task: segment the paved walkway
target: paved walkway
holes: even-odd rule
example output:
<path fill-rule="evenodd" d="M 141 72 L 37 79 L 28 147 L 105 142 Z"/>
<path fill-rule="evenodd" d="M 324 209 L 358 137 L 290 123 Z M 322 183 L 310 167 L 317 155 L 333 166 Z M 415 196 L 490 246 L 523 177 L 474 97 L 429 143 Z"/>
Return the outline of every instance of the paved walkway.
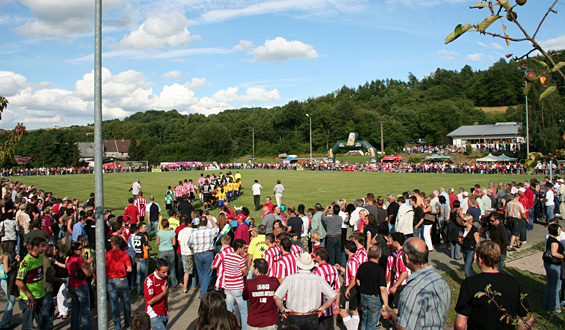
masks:
<path fill-rule="evenodd" d="M 191 289 L 186 295 L 182 291 L 182 285 L 170 291 L 169 300 L 169 305 L 170 317 L 168 330 L 181 330 L 194 329 L 198 313 L 199 301 L 199 289 Z M 452 260 L 449 255 L 449 248 L 438 246 L 435 251 L 430 254 L 430 262 L 439 272 L 446 272 L 463 266 L 463 260 Z M 544 241 L 545 235 L 547 231 L 546 227 L 536 224 L 533 230 L 528 232 L 528 244 L 521 249 L 523 250 L 536 244 L 536 243 Z M 144 298 L 132 297 L 132 312 L 140 311 L 144 311 Z M 507 261 L 514 267 L 520 268 L 520 256 L 522 255 L 519 251 L 509 254 Z M 54 329 L 70 329 L 70 317 L 66 321 L 55 320 L 54 325 Z M 21 323 L 21 313 L 17 301 L 14 310 L 14 322 Z M 108 311 L 108 325 L 104 329 L 114 330 L 110 308 Z M 98 321 L 95 309 L 92 313 L 92 329 L 98 329 L 97 323 Z M 0 312 L 4 310 L 6 306 L 6 300 L 4 295 L 0 295 Z"/>

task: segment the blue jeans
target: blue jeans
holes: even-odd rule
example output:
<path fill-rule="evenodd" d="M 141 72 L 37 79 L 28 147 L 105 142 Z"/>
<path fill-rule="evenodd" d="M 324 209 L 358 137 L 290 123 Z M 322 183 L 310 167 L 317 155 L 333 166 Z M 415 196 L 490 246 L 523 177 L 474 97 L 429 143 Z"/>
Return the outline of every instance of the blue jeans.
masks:
<path fill-rule="evenodd" d="M 151 329 L 154 330 L 167 330 L 167 328 L 166 328 L 169 318 L 169 316 L 167 315 L 158 315 L 158 316 L 151 318 Z"/>
<path fill-rule="evenodd" d="M 55 307 L 53 298 L 55 293 L 51 292 L 45 295 L 43 299 L 43 305 L 39 315 L 41 315 L 40 319 L 43 323 L 43 327 L 40 327 L 40 329 L 49 330 L 53 329 L 53 325 L 54 313 Z"/>
<path fill-rule="evenodd" d="M 528 221 L 527 230 L 533 230 L 534 226 L 534 207 L 531 207 L 527 210 L 529 210 Z"/>
<path fill-rule="evenodd" d="M 159 258 L 162 258 L 166 260 L 169 266 L 169 271 L 171 278 L 171 284 L 172 288 L 176 287 L 178 284 L 175 265 L 175 253 L 174 249 L 170 250 L 164 251 L 159 251 Z"/>
<path fill-rule="evenodd" d="M 458 243 L 454 242 L 450 242 L 449 241 L 451 258 L 454 259 L 458 260 L 461 259 L 461 245 Z"/>
<path fill-rule="evenodd" d="M 423 234 L 422 236 L 423 231 L 422 230 L 422 226 L 418 228 L 414 227 L 413 230 L 413 237 L 418 238 L 424 239 L 423 238 Z"/>
<path fill-rule="evenodd" d="M 211 266 L 213 261 L 214 256 L 212 252 L 203 252 L 194 254 L 195 258 L 195 264 L 197 271 L 200 284 L 200 298 L 208 291 L 208 289 L 212 274 Z"/>
<path fill-rule="evenodd" d="M 149 259 L 135 259 L 136 271 L 136 287 L 138 294 L 140 294 L 144 295 L 144 283 L 147 276 Z"/>
<path fill-rule="evenodd" d="M 317 313 L 312 315 L 288 315 L 288 321 L 289 325 L 297 326 L 299 329 L 304 330 L 318 330 L 318 326 L 319 322 Z"/>
<path fill-rule="evenodd" d="M 505 257 L 506 259 L 506 254 L 502 254 L 501 257 L 501 258 L 500 262 L 498 266 L 498 270 L 499 272 L 503 272 L 504 263 Z"/>
<path fill-rule="evenodd" d="M 131 323 L 131 307 L 129 293 L 129 288 L 128 283 L 126 278 L 115 278 L 107 280 L 107 289 L 111 306 L 114 326 L 116 330 L 121 330 L 121 319 L 119 305 L 119 299 L 123 300 L 122 301 L 122 305 L 124 314 L 124 327 L 129 327 Z"/>
<path fill-rule="evenodd" d="M 155 237 L 157 237 L 158 229 L 157 231 L 158 225 L 158 221 L 148 221 L 147 224 L 147 232 L 148 240 L 152 239 L 151 238 L 151 234 L 152 228 L 154 229 L 155 233 Z"/>
<path fill-rule="evenodd" d="M 395 228 L 395 224 L 388 224 L 389 232 L 391 234 L 392 234 L 396 231 Z"/>
<path fill-rule="evenodd" d="M 475 273 L 473 269 L 474 256 L 475 252 L 474 250 L 467 250 L 463 249 L 462 252 L 465 263 L 465 268 L 464 266 L 466 278 L 467 278 L 476 274 Z"/>
<path fill-rule="evenodd" d="M 83 330 L 90 330 L 90 325 L 91 321 L 90 314 L 90 301 L 89 292 L 87 284 L 84 284 L 77 288 L 68 288 L 71 298 L 71 329 L 75 330 L 76 329 L 78 330 L 81 324 Z"/>
<path fill-rule="evenodd" d="M 546 222 L 549 223 L 554 217 L 554 211 L 555 205 L 546 205 Z"/>
<path fill-rule="evenodd" d="M 326 242 L 326 248 L 328 252 L 329 256 L 329 261 L 328 261 L 331 265 L 340 264 L 341 266 L 341 236 L 337 237 L 327 237 Z"/>
<path fill-rule="evenodd" d="M 246 330 L 247 326 L 247 318 L 248 314 L 247 307 L 247 302 L 243 299 L 242 294 L 243 290 L 229 291 L 231 290 L 225 290 L 227 310 L 233 313 L 234 307 L 234 302 L 237 302 L 241 316 L 242 330 Z"/>
<path fill-rule="evenodd" d="M 39 317 L 39 325 L 45 326 L 45 322 L 41 316 L 40 312 L 41 312 L 43 305 L 43 298 L 35 299 L 35 303 L 33 307 L 29 307 L 27 304 L 28 302 L 27 300 L 19 299 L 19 306 L 22 312 L 22 323 L 21 330 L 30 330 L 34 329 L 33 326 L 33 321 L 35 317 Z"/>
<path fill-rule="evenodd" d="M 0 323 L 0 328 L 6 328 L 10 326 L 13 313 L 13 309 L 15 305 L 15 303 L 16 297 L 8 294 L 7 284 L 7 280 L 0 280 L 0 285 L 6 296 L 7 301 L 7 305 L 2 317 L 2 319 Z"/>
<path fill-rule="evenodd" d="M 551 264 L 544 262 L 544 267 L 546 271 L 547 275 L 547 282 L 545 287 L 544 300 L 544 308 L 548 309 L 550 312 L 557 311 L 561 311 L 560 302 L 559 291 L 561 288 L 561 265 L 557 265 Z"/>
<path fill-rule="evenodd" d="M 361 307 L 362 317 L 360 326 L 359 330 L 376 330 L 377 324 L 379 323 L 380 311 L 382 306 L 381 297 L 379 296 L 369 295 L 361 293 Z"/>

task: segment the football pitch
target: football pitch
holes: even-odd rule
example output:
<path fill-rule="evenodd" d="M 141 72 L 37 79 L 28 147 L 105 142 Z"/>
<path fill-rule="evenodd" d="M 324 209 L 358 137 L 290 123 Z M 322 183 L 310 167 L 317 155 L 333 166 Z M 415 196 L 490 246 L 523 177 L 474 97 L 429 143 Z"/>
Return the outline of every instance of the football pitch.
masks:
<path fill-rule="evenodd" d="M 445 174 L 421 173 L 343 172 L 272 170 L 239 170 L 242 177 L 242 195 L 231 204 L 237 207 L 246 206 L 250 209 L 252 216 L 260 217 L 260 211 L 255 212 L 251 187 L 256 178 L 263 187 L 261 196 L 262 202 L 266 196 L 273 196 L 272 191 L 277 179 L 281 181 L 285 188 L 283 203 L 289 205 L 305 204 L 308 209 L 318 202 L 325 206 L 337 199 L 345 198 L 349 204 L 356 198 L 363 197 L 370 192 L 377 196 L 389 193 L 398 194 L 408 190 L 419 189 L 427 194 L 440 187 L 457 189 L 463 186 L 467 192 L 476 184 L 487 188 L 489 181 L 509 183 L 513 181 L 518 182 L 531 179 L 532 175 Z M 130 183 L 140 178 L 145 198 L 154 195 L 156 201 L 164 208 L 164 198 L 168 186 L 174 187 L 181 180 L 192 179 L 194 184 L 203 172 L 205 176 L 213 173 L 217 174 L 221 171 L 181 171 L 183 172 L 139 173 L 114 173 L 104 174 L 104 207 L 113 211 L 117 215 L 128 205 Z M 9 177 L 14 181 L 21 180 L 27 185 L 35 185 L 39 189 L 50 191 L 59 198 L 66 197 L 88 200 L 90 192 L 94 192 L 94 175 L 83 175 L 51 176 L 33 176 Z M 196 201 L 195 208 L 202 207 L 201 203 Z M 539 181 L 543 176 L 535 176 Z M 228 172 L 224 169 L 223 174 Z"/>

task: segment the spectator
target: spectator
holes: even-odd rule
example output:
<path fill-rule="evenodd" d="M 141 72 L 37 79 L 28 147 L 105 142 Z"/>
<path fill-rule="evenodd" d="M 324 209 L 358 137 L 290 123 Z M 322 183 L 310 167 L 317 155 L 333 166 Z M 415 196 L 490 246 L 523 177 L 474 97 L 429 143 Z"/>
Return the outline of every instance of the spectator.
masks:
<path fill-rule="evenodd" d="M 315 254 L 315 262 L 319 265 L 313 272 L 313 274 L 320 276 L 330 285 L 330 287 L 336 291 L 336 306 L 339 306 L 340 287 L 341 287 L 338 270 L 332 265 L 328 263 L 329 255 L 326 249 L 322 247 L 316 249 Z M 319 329 L 324 330 L 332 330 L 335 328 L 334 305 L 329 306 L 319 318 Z M 325 302 L 326 298 L 322 301 Z"/>
<path fill-rule="evenodd" d="M 326 246 L 329 256 L 329 264 L 341 264 L 341 253 L 342 249 L 341 242 L 341 228 L 343 221 L 342 217 L 339 216 L 340 209 L 339 205 L 334 204 L 334 206 L 330 205 L 326 208 L 325 213 L 321 215 L 322 223 L 326 225 L 327 231 L 326 242 Z"/>
<path fill-rule="evenodd" d="M 279 288 L 279 282 L 274 278 L 266 276 L 269 271 L 267 263 L 263 258 L 258 258 L 253 260 L 253 268 L 254 278 L 246 281 L 242 295 L 244 300 L 249 301 L 249 315 L 255 315 L 251 318 L 248 318 L 247 323 L 248 327 L 259 328 L 266 330 L 276 330 L 279 317 L 279 312 L 274 301 L 274 292 Z"/>
<path fill-rule="evenodd" d="M 359 267 L 359 262 L 355 255 L 356 251 L 356 244 L 352 241 L 346 241 L 344 247 L 345 253 L 348 259 L 345 268 L 337 264 L 336 265 L 336 269 L 344 273 L 344 288 L 339 299 L 340 303 L 340 314 L 347 329 L 350 330 L 357 329 L 360 322 L 358 309 L 359 303 L 359 294 L 355 278 Z"/>
<path fill-rule="evenodd" d="M 149 201 L 146 207 L 146 213 L 148 216 L 147 226 L 148 230 L 147 237 L 149 241 L 151 237 L 151 229 L 154 228 L 155 232 L 155 236 L 156 236 L 161 209 L 159 204 L 154 200 L 154 196 L 150 196 Z M 172 209 L 172 203 L 173 201 L 172 196 L 170 200 L 169 199 L 170 204 L 165 204 L 167 205 L 167 211 L 169 206 L 170 205 Z"/>
<path fill-rule="evenodd" d="M 213 250 L 214 252 L 215 239 L 219 232 L 217 225 L 211 218 L 210 216 L 203 216 L 199 219 L 198 228 L 191 235 L 187 243 L 194 252 L 195 263 L 201 287 L 200 292 L 200 298 L 208 291 L 208 287 L 211 279 L 212 271 L 211 266 L 214 259 Z M 207 228 L 208 221 L 212 224 L 212 228 Z"/>
<path fill-rule="evenodd" d="M 63 281 L 55 283 L 54 292 L 57 292 L 57 306 L 58 314 L 57 319 L 61 318 L 64 320 L 68 318 L 68 303 L 67 292 L 69 281 L 69 274 L 66 268 L 67 262 L 70 256 L 70 251 L 69 245 L 67 239 L 64 237 L 58 240 L 57 250 L 54 258 L 55 272 L 55 276 Z"/>
<path fill-rule="evenodd" d="M 175 232 L 169 229 L 169 221 L 165 218 L 161 223 L 162 229 L 157 234 L 156 244 L 159 245 L 159 258 L 166 260 L 168 265 L 175 266 L 175 252 L 173 247 L 177 244 Z M 170 270 L 171 276 L 171 284 L 173 288 L 177 286 L 178 282 L 174 267 Z"/>
<path fill-rule="evenodd" d="M 559 242 L 558 238 L 561 234 L 562 229 L 557 223 L 553 223 L 548 226 L 548 232 L 549 236 L 547 239 L 545 250 L 550 252 L 552 258 L 544 257 L 544 266 L 547 276 L 547 281 L 544 296 L 544 308 L 548 309 L 551 312 L 561 313 L 559 295 L 559 291 L 561 288 L 562 265 L 565 258 L 564 253 L 564 246 Z"/>
<path fill-rule="evenodd" d="M 49 320 L 40 313 L 43 307 L 44 302 L 45 290 L 43 283 L 44 272 L 43 265 L 43 254 L 48 245 L 47 238 L 37 237 L 32 240 L 28 246 L 29 253 L 23 259 L 19 266 L 18 273 L 16 279 L 16 283 L 20 291 L 20 295 L 19 306 L 22 312 L 22 330 L 33 330 L 33 319 L 38 317 L 38 329 L 47 329 Z"/>
<path fill-rule="evenodd" d="M 533 314 L 528 318 L 531 311 L 528 299 L 520 284 L 514 277 L 498 271 L 498 265 L 500 261 L 500 246 L 489 239 L 478 244 L 476 252 L 477 260 L 481 273 L 465 279 L 461 285 L 459 297 L 455 307 L 457 313 L 454 328 L 456 330 L 498 329 L 502 330 L 521 329 L 531 329 L 534 320 Z M 478 292 L 484 292 L 488 286 L 490 291 L 499 293 L 495 298 L 496 308 L 491 303 L 491 298 L 485 295 L 477 296 Z M 516 316 L 520 316 L 523 326 L 516 327 L 513 320 Z"/>
<path fill-rule="evenodd" d="M 195 330 L 220 329 L 228 329 L 239 330 L 237 319 L 235 315 L 227 310 L 225 301 L 222 295 L 217 292 L 208 292 L 201 299 L 198 313 L 198 317 Z M 154 328 L 151 330 L 160 330 Z"/>
<path fill-rule="evenodd" d="M 495 243 L 499 245 L 501 253 L 501 257 L 500 262 L 498 267 L 498 271 L 501 272 L 503 271 L 504 263 L 506 257 L 507 251 L 508 244 L 509 246 L 508 234 L 506 229 L 500 220 L 501 216 L 498 212 L 492 212 L 489 216 L 489 221 L 492 227 L 490 231 L 490 239 Z"/>
<path fill-rule="evenodd" d="M 148 314 L 144 312 L 140 311 L 137 312 L 132 316 L 131 330 L 151 330 L 151 320 Z"/>
<path fill-rule="evenodd" d="M 161 258 L 157 260 L 155 271 L 147 277 L 144 283 L 145 301 L 145 311 L 149 316 L 151 320 L 151 330 L 166 330 L 169 317 L 168 314 L 168 286 L 167 281 L 169 269 L 169 265 L 165 259 Z"/>
<path fill-rule="evenodd" d="M 11 218 L 6 218 L 0 222 L 0 231 L 4 230 L 4 235 L 1 239 L 2 243 L 6 242 L 8 243 L 12 243 L 14 247 L 16 246 L 18 238 L 18 226 L 17 221 Z"/>
<path fill-rule="evenodd" d="M 259 210 L 261 206 L 260 202 L 261 196 L 260 198 L 262 187 L 258 182 L 258 180 L 254 180 L 254 183 L 251 188 L 253 194 L 255 207 L 255 211 L 257 211 Z"/>
<path fill-rule="evenodd" d="M 2 270 L 6 278 L 0 278 L 0 285 L 6 296 L 7 304 L 0 323 L 0 329 L 11 328 L 16 326 L 12 321 L 13 310 L 16 298 L 14 294 L 9 290 L 8 281 L 9 275 L 7 274 L 13 273 L 17 270 L 20 258 L 19 255 L 16 255 L 14 249 L 14 243 L 9 241 L 1 243 L 1 253 L 2 253 L 0 261 L 2 266 Z"/>
<path fill-rule="evenodd" d="M 105 253 L 106 273 L 109 299 L 110 301 L 114 326 L 116 330 L 122 330 L 119 304 L 119 300 L 121 300 L 124 314 L 124 328 L 128 328 L 131 323 L 131 307 L 129 293 L 130 291 L 126 275 L 132 271 L 132 266 L 130 256 L 124 251 L 120 249 L 121 242 L 119 238 L 115 236 L 111 238 L 111 242 L 112 250 Z"/>
<path fill-rule="evenodd" d="M 147 225 L 142 222 L 139 225 L 139 231 L 132 236 L 133 247 L 135 254 L 136 278 L 136 285 L 137 293 L 144 296 L 143 285 L 147 276 L 149 259 L 149 252 L 152 248 L 149 244 L 148 240 L 147 231 Z"/>
<path fill-rule="evenodd" d="M 178 244 L 180 247 L 180 251 L 183 269 L 183 291 L 185 294 L 188 293 L 189 285 L 189 280 L 192 280 L 192 286 L 189 287 L 193 289 L 196 285 L 196 281 L 193 277 L 194 261 L 194 253 L 188 245 L 188 240 L 195 229 L 192 227 L 191 220 L 186 217 L 183 217 L 185 227 L 181 229 L 178 233 Z"/>
<path fill-rule="evenodd" d="M 428 263 L 428 250 L 423 240 L 416 238 L 412 238 L 407 240 L 404 246 L 404 256 L 407 267 L 411 269 L 413 273 L 411 274 L 408 282 L 401 294 L 398 307 L 399 311 L 398 315 L 389 307 L 382 310 L 381 315 L 386 319 L 391 319 L 396 329 L 423 329 L 427 328 L 444 329 L 451 296 L 450 289 L 447 283 Z"/>
<path fill-rule="evenodd" d="M 276 304 L 280 311 L 286 315 L 290 326 L 296 326 L 302 330 L 317 329 L 318 325 L 318 315 L 334 303 L 336 299 L 336 293 L 325 280 L 309 271 L 315 266 L 309 254 L 303 253 L 297 261 L 299 271 L 295 274 L 288 276 L 276 291 L 274 298 Z M 327 299 L 324 303 L 320 302 L 323 294 Z M 286 308 L 282 302 L 283 297 L 286 297 Z"/>
<path fill-rule="evenodd" d="M 298 268 L 296 260 L 297 260 L 296 256 L 291 252 L 292 244 L 288 237 L 285 237 L 280 240 L 280 248 L 282 255 L 280 259 L 276 265 L 276 276 L 281 284 L 285 278 L 297 272 Z"/>
<path fill-rule="evenodd" d="M 355 278 L 359 289 L 361 300 L 361 307 L 362 317 L 360 330 L 371 329 L 376 329 L 379 322 L 379 312 L 382 306 L 381 299 L 384 305 L 388 305 L 388 294 L 386 286 L 385 270 L 379 264 L 379 260 L 381 256 L 380 249 L 376 246 L 369 248 L 368 256 L 369 260 L 360 265 L 357 274 Z"/>
<path fill-rule="evenodd" d="M 136 197 L 132 198 L 129 198 L 128 201 L 129 205 L 125 208 L 124 212 L 124 216 L 128 216 L 130 219 L 130 223 L 132 224 L 136 224 L 139 220 L 139 213 L 138 209 L 134 204 L 135 198 L 138 198 Z"/>
<path fill-rule="evenodd" d="M 264 255 L 268 248 L 266 241 L 266 235 L 265 237 L 266 228 L 264 225 L 260 225 L 257 229 L 257 236 L 252 239 L 249 245 L 248 252 L 248 258 L 247 262 L 251 265 L 254 260 L 259 259 L 264 259 Z M 253 278 L 251 277 L 255 275 L 251 268 L 252 273 L 248 274 L 248 279 Z"/>
<path fill-rule="evenodd" d="M 81 325 L 83 330 L 90 330 L 90 324 L 91 320 L 90 315 L 90 296 L 87 284 L 87 277 L 91 275 L 91 260 L 85 261 L 82 257 L 82 245 L 78 242 L 71 242 L 71 255 L 68 259 L 67 264 L 67 268 L 69 276 L 69 284 L 68 286 L 71 298 L 71 329 L 78 329 Z"/>
<path fill-rule="evenodd" d="M 88 237 L 85 229 L 86 219 L 84 216 L 79 216 L 78 222 L 73 226 L 72 233 L 72 241 L 78 241 L 78 237 L 82 235 Z"/>
<path fill-rule="evenodd" d="M 470 215 L 466 215 L 462 218 L 465 222 L 465 226 L 463 234 L 462 251 L 463 256 L 465 263 L 465 272 L 466 278 L 475 275 L 473 268 L 473 264 L 475 252 L 475 249 L 480 240 L 479 233 L 477 229 L 473 225 L 473 217 Z"/>
<path fill-rule="evenodd" d="M 233 245 L 234 251 L 225 255 L 223 262 L 224 281 L 221 287 L 223 289 L 226 296 L 226 303 L 228 311 L 233 312 L 234 310 L 234 302 L 237 302 L 241 318 L 242 329 L 247 330 L 247 304 L 242 297 L 244 286 L 243 278 L 248 275 L 249 267 L 245 261 L 247 256 L 245 251 L 246 247 L 245 241 L 240 239 L 236 239 Z"/>

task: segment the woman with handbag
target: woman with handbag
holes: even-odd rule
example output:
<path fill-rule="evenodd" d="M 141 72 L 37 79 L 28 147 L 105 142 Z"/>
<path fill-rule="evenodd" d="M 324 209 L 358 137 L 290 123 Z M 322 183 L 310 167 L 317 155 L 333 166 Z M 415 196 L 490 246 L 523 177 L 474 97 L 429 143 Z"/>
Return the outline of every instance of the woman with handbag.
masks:
<path fill-rule="evenodd" d="M 82 252 L 83 248 L 81 243 L 74 241 L 71 245 L 71 257 L 68 258 L 67 266 L 69 277 L 69 283 L 68 288 L 71 298 L 71 329 L 79 329 L 81 324 L 83 330 L 90 330 L 90 325 L 91 321 L 90 314 L 90 300 L 88 287 L 86 278 L 91 275 L 91 260 L 85 262 L 82 256 Z"/>
<path fill-rule="evenodd" d="M 0 285 L 6 296 L 7 301 L 7 305 L 0 323 L 0 329 L 4 329 L 13 328 L 15 325 L 11 323 L 16 297 L 9 292 L 8 287 L 8 281 L 9 273 L 17 271 L 17 269 L 19 262 L 19 255 L 15 255 L 13 252 L 14 248 L 14 244 L 11 242 L 2 242 L 1 249 L 0 280 Z"/>
<path fill-rule="evenodd" d="M 451 258 L 457 260 L 461 260 L 461 242 L 460 237 L 462 237 L 464 225 L 462 212 L 460 209 L 460 204 L 458 200 L 453 202 L 453 207 L 450 212 L 448 229 L 447 238 L 450 248 Z"/>
<path fill-rule="evenodd" d="M 423 232 L 424 240 L 429 252 L 433 251 L 433 246 L 432 239 L 431 235 L 432 229 L 436 222 L 436 215 L 432 213 L 433 209 L 430 204 L 431 200 L 429 196 L 424 199 L 423 214 L 424 212 Z"/>
<path fill-rule="evenodd" d="M 555 223 L 551 223 L 548 227 L 549 236 L 546 243 L 546 248 L 543 255 L 544 267 L 547 274 L 547 281 L 544 296 L 544 307 L 551 312 L 557 313 L 561 313 L 559 294 L 559 290 L 561 289 L 561 266 L 565 257 L 564 256 L 564 247 L 557 238 L 561 233 L 561 226 Z"/>
<path fill-rule="evenodd" d="M 473 215 L 464 215 L 463 218 L 466 225 L 463 232 L 463 240 L 461 248 L 463 256 L 465 263 L 465 272 L 466 278 L 475 275 L 473 268 L 473 263 L 474 259 L 475 249 L 480 240 L 479 233 L 477 229 L 473 224 Z"/>

